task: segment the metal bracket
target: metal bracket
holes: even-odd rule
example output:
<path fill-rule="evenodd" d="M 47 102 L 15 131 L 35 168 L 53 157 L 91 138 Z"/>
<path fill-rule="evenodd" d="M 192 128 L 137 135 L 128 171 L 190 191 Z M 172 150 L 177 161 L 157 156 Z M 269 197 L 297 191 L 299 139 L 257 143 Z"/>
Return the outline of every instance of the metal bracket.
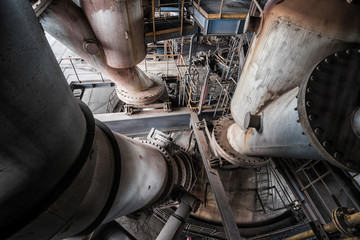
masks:
<path fill-rule="evenodd" d="M 207 125 L 206 121 L 204 118 L 203 120 L 195 123 L 195 127 L 199 130 L 204 129 Z"/>
<path fill-rule="evenodd" d="M 133 113 L 133 107 L 129 105 L 124 105 L 124 111 L 126 115 L 132 115 Z"/>
<path fill-rule="evenodd" d="M 223 164 L 223 163 L 222 159 L 218 156 L 212 156 L 208 159 L 207 160 L 210 166 L 210 168 L 220 168 Z"/>
<path fill-rule="evenodd" d="M 171 112 L 172 110 L 172 106 L 171 102 L 165 102 L 163 106 L 163 110 L 167 112 Z"/>
<path fill-rule="evenodd" d="M 166 147 L 172 144 L 172 139 L 170 135 L 168 134 L 166 134 L 154 128 L 152 128 L 149 133 L 147 137 L 147 140 L 158 144 L 162 147 Z"/>
<path fill-rule="evenodd" d="M 325 240 L 329 240 L 329 238 L 325 230 L 324 229 L 322 224 L 317 220 L 313 221 L 309 223 L 312 229 L 312 230 L 317 238 L 318 239 Z"/>

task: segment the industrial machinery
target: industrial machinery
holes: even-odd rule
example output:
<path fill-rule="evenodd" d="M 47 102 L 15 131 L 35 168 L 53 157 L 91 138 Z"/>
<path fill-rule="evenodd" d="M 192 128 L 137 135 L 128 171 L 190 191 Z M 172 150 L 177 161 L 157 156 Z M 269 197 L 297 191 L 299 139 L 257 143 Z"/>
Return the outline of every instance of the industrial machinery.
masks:
<path fill-rule="evenodd" d="M 360 237 L 360 14 L 360 3 L 355 0 L 271 0 L 267 1 L 249 0 L 105 0 L 2 0 L 0 4 L 1 55 L 0 156 L 0 239 L 85 239 L 89 240 L 132 239 L 343 239 Z M 63 50 L 48 41 L 62 44 L 72 52 L 66 57 Z M 100 79 L 80 80 L 80 74 Z"/>

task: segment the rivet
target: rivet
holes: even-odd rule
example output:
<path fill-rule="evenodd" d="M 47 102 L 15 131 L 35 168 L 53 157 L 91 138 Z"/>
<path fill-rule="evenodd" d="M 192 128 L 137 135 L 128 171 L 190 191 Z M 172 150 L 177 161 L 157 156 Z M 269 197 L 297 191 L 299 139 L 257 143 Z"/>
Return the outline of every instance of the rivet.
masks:
<path fill-rule="evenodd" d="M 347 49 L 349 50 L 346 50 L 346 54 L 350 55 L 352 53 L 351 49 Z"/>
<path fill-rule="evenodd" d="M 316 78 L 313 74 L 310 78 L 311 81 L 315 81 L 316 79 Z"/>
<path fill-rule="evenodd" d="M 333 156 L 335 156 L 333 157 L 337 159 L 340 158 L 341 154 L 339 152 L 335 152 Z"/>
<path fill-rule="evenodd" d="M 312 92 L 312 88 L 310 87 L 309 87 L 306 89 L 307 93 L 311 93 Z"/>
<path fill-rule="evenodd" d="M 332 144 L 330 142 L 325 140 L 325 142 L 324 140 L 322 144 L 324 147 L 328 147 Z"/>
<path fill-rule="evenodd" d="M 309 120 L 313 121 L 314 120 L 318 117 L 317 116 L 313 114 L 311 114 L 308 116 Z"/>
<path fill-rule="evenodd" d="M 320 128 L 315 128 L 314 131 L 316 135 L 320 135 L 322 133 L 322 129 Z"/>
<path fill-rule="evenodd" d="M 327 58 L 323 61 L 328 64 L 330 63 L 330 60 Z"/>
<path fill-rule="evenodd" d="M 337 52 L 333 55 L 336 57 L 340 57 L 340 53 L 338 52 Z"/>
<path fill-rule="evenodd" d="M 317 66 L 316 69 L 317 71 L 321 71 L 321 70 L 320 66 Z"/>
<path fill-rule="evenodd" d="M 306 105 L 307 107 L 311 107 L 312 103 L 311 101 L 306 101 Z"/>

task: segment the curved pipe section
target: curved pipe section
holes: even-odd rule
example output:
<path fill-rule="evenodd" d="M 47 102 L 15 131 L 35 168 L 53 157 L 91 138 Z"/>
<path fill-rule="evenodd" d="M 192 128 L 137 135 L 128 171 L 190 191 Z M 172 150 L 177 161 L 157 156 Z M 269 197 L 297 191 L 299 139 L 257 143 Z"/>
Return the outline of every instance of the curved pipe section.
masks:
<path fill-rule="evenodd" d="M 263 25 L 259 33 L 254 39 L 231 104 L 231 111 L 234 118 L 241 128 L 245 130 L 243 123 L 247 113 L 258 114 L 275 99 L 292 89 L 299 86 L 301 82 L 309 77 L 313 68 L 324 58 L 337 51 L 349 48 L 360 41 L 360 17 L 359 13 L 360 9 L 359 4 L 351 4 L 341 0 L 313 0 L 304 2 L 300 0 L 289 0 L 283 1 L 276 0 L 267 2 L 263 15 Z"/>
<path fill-rule="evenodd" d="M 0 23 L 0 28 L 2 33 L 1 56 L 1 73 L 2 79 L 0 83 L 1 89 L 0 99 L 2 103 L 0 109 L 0 130 L 1 134 L 0 143 L 0 201 L 0 210 L 1 214 L 0 223 L 1 228 L 5 228 L 26 215 L 41 202 L 46 201 L 47 198 L 58 185 L 69 170 L 76 162 L 82 150 L 86 135 L 86 121 L 78 105 L 73 99 L 72 94 L 63 77 L 61 70 L 56 66 L 57 62 L 37 21 L 33 11 L 28 1 L 1 1 L 0 8 L 2 19 Z"/>
<path fill-rule="evenodd" d="M 29 2 L 8 0 L 0 2 L 0 12 L 3 17 L 0 27 L 2 33 L 1 58 L 1 68 L 3 79 L 0 84 L 2 88 L 0 114 L 0 128 L 2 135 L 0 139 L 0 231 L 3 239 L 62 239 L 74 236 L 85 236 L 101 224 L 126 214 L 139 210 L 167 197 L 178 180 L 177 168 L 166 152 L 112 132 L 100 122 L 95 122 L 89 109 L 82 103 L 76 102 L 53 55 Z"/>
<path fill-rule="evenodd" d="M 298 120 L 299 118 L 297 110 L 297 99 L 296 97 L 299 91 L 298 87 L 284 94 L 267 107 L 260 115 L 261 122 L 260 120 L 261 129 L 250 128 L 246 131 L 244 131 L 235 123 L 230 126 L 227 132 L 228 141 L 235 150 L 249 156 L 267 156 L 289 158 L 297 158 L 300 156 L 304 159 L 322 159 L 318 152 L 313 148 L 304 133 L 301 125 Z"/>
<path fill-rule="evenodd" d="M 146 54 L 144 35 L 142 11 L 140 1 L 113 1 L 100 4 L 88 1 L 81 1 L 81 8 L 71 0 L 54 0 L 44 12 L 40 15 L 39 20 L 45 30 L 64 45 L 109 77 L 117 86 L 119 98 L 127 103 L 141 104 L 153 102 L 163 96 L 165 87 L 161 84 L 162 80 L 155 76 L 149 76 L 140 70 L 136 65 L 144 59 Z M 154 88 L 159 88 L 160 85 L 161 91 L 154 90 Z M 129 13 L 135 10 L 134 15 Z"/>
<path fill-rule="evenodd" d="M 121 0 L 97 1 L 81 0 L 81 6 L 98 40 L 102 46 L 106 57 L 107 63 L 110 67 L 117 68 L 128 68 L 136 65 L 144 59 L 146 54 L 144 34 L 144 17 L 143 10 L 141 6 L 141 0 Z"/>
<path fill-rule="evenodd" d="M 231 112 L 236 123 L 229 132 L 228 139 L 234 149 L 253 156 L 284 157 L 319 159 L 325 156 L 322 147 L 318 147 L 308 136 L 308 130 L 294 121 L 304 122 L 303 115 L 291 109 L 297 109 L 299 104 L 294 98 L 290 99 L 288 95 L 296 89 L 308 81 L 315 67 L 323 60 L 329 56 L 335 53 L 359 46 L 360 40 L 360 5 L 340 0 L 313 0 L 304 2 L 300 0 L 275 0 L 267 3 L 262 16 L 263 23 L 259 32 L 254 39 L 231 104 Z M 341 167 L 358 171 L 359 165 L 351 167 L 339 164 L 335 164 Z M 340 124 L 334 122 L 329 125 L 344 127 L 348 123 L 340 120 Z M 333 163 L 339 154 L 332 153 L 336 155 L 324 158 Z M 314 114 L 306 114 L 310 121 L 314 120 Z M 261 114 L 264 114 L 261 127 L 258 120 Z M 324 139 L 321 144 L 330 145 Z M 336 69 L 338 76 L 342 74 L 340 70 Z M 328 84 L 336 85 L 337 81 Z M 339 139 L 339 145 L 344 141 Z M 310 132 L 319 127 L 315 126 Z M 342 71 L 347 71 L 345 66 Z M 348 82 L 352 81 L 349 77 Z M 314 105 L 319 103 L 313 102 Z"/>

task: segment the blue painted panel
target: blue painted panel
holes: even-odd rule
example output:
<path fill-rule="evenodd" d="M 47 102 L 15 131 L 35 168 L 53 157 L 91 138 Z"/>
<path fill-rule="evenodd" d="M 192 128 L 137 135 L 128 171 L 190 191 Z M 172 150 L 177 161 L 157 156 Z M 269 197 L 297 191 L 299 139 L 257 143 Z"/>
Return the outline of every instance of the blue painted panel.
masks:
<path fill-rule="evenodd" d="M 245 20 L 237 19 L 220 19 L 216 20 L 212 19 L 209 21 L 206 34 L 238 34 L 242 32 L 242 28 L 243 24 L 240 24 L 242 23 L 240 22 Z"/>

